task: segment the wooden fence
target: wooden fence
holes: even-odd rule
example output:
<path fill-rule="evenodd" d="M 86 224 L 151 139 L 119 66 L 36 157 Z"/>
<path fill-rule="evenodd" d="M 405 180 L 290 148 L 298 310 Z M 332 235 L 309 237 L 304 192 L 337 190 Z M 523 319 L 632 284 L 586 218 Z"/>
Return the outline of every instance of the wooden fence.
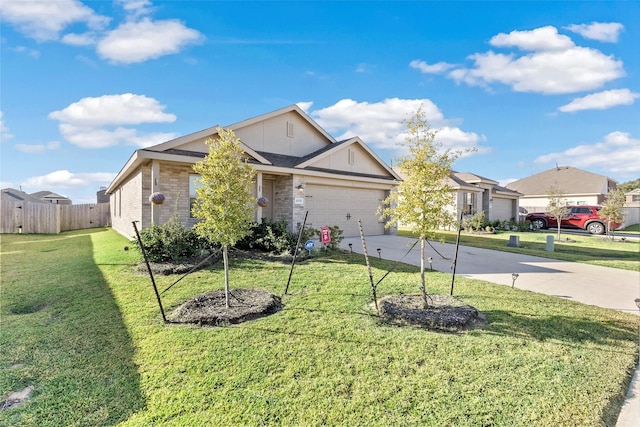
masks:
<path fill-rule="evenodd" d="M 58 205 L 43 203 L 34 203 L 5 200 L 0 203 L 0 233 L 32 233 L 55 234 L 66 231 L 90 228 L 103 227 L 110 224 L 110 203 L 71 205 Z"/>

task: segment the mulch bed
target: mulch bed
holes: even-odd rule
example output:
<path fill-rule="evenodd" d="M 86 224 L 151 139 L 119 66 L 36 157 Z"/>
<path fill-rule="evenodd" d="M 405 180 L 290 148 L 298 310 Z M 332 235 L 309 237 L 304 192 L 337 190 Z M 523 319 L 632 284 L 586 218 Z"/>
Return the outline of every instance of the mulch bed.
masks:
<path fill-rule="evenodd" d="M 202 325 L 220 326 L 239 323 L 273 314 L 281 310 L 283 306 L 279 297 L 269 292 L 259 289 L 231 289 L 230 305 L 227 309 L 224 289 L 206 293 L 190 300 L 177 307 L 168 317 L 172 323 L 191 323 Z"/>
<path fill-rule="evenodd" d="M 387 323 L 399 326 L 411 325 L 427 329 L 450 331 L 456 331 L 481 327 L 484 322 L 484 316 L 475 308 L 451 296 L 439 295 L 428 295 L 429 307 L 425 309 L 422 294 L 402 294 L 386 296 L 378 301 L 380 316 Z"/>

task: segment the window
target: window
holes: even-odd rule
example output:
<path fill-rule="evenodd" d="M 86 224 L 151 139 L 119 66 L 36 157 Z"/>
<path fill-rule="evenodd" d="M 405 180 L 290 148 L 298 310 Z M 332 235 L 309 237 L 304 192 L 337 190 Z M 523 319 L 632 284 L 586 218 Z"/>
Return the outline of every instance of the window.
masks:
<path fill-rule="evenodd" d="M 463 193 L 463 213 L 466 215 L 472 215 L 475 213 L 476 197 L 476 193 L 472 193 L 468 192 L 470 193 Z"/>
<path fill-rule="evenodd" d="M 637 202 L 640 201 L 640 195 L 634 195 L 636 194 L 632 195 L 632 200 L 633 202 Z"/>
<path fill-rule="evenodd" d="M 202 186 L 202 182 L 199 182 L 195 181 L 201 177 L 198 175 L 189 175 L 189 189 L 190 211 L 190 217 L 193 218 L 193 215 L 192 210 L 197 197 L 196 190 L 198 188 Z"/>

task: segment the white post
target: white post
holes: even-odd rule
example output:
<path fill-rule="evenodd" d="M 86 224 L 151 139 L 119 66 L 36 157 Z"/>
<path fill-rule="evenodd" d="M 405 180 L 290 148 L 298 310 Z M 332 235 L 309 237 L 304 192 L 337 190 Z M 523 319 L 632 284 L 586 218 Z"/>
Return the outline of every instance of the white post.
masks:
<path fill-rule="evenodd" d="M 262 172 L 257 172 L 256 177 L 256 199 L 260 199 L 263 195 L 263 190 L 262 186 L 263 176 Z M 259 225 L 260 224 L 262 220 L 263 210 L 261 206 L 257 204 L 256 215 L 256 221 Z"/>
<path fill-rule="evenodd" d="M 153 159 L 151 169 L 151 193 L 160 191 L 160 173 L 159 162 Z M 160 219 L 160 206 L 153 203 L 151 203 L 151 217 L 152 223 L 158 224 Z M 149 195 L 145 196 L 148 197 Z"/>

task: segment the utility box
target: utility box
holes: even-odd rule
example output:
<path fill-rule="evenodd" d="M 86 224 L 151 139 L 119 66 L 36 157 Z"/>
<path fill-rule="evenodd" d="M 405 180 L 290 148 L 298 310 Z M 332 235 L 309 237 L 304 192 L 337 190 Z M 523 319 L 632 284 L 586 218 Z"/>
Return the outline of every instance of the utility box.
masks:
<path fill-rule="evenodd" d="M 552 235 L 547 235 L 546 238 L 546 249 L 544 249 L 548 252 L 554 252 L 554 236 Z"/>
<path fill-rule="evenodd" d="M 519 236 L 517 235 L 510 235 L 509 241 L 507 245 L 509 247 L 520 247 L 519 238 Z"/>

